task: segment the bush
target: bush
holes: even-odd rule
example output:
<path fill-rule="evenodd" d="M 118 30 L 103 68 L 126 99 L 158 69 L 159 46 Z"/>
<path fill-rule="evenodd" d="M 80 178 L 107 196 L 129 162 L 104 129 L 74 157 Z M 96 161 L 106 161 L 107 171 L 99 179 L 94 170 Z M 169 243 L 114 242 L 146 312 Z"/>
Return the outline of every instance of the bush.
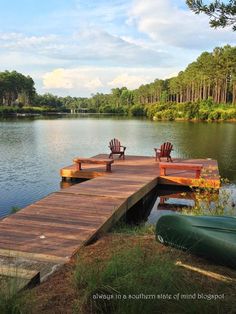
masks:
<path fill-rule="evenodd" d="M 19 108 L 17 107 L 1 106 L 0 109 L 0 115 L 8 115 L 15 114 Z"/>
<path fill-rule="evenodd" d="M 146 105 L 145 109 L 147 117 L 151 119 L 158 120 L 174 120 L 177 118 L 190 120 L 194 119 L 205 120 L 221 120 L 221 119 L 225 120 L 236 119 L 236 108 L 234 105 L 224 104 L 214 104 L 211 98 L 207 100 L 194 103 L 172 103 L 170 102 L 166 104 L 162 104 L 158 103 L 159 104 Z"/>
<path fill-rule="evenodd" d="M 201 108 L 210 109 L 215 106 L 214 101 L 213 103 L 213 99 L 214 98 L 210 97 L 206 100 L 201 100 L 199 103 L 199 104 Z"/>
<path fill-rule="evenodd" d="M 199 117 L 199 111 L 200 105 L 197 103 L 186 103 L 184 107 L 185 115 L 186 118 L 190 120 L 193 119 L 198 119 Z"/>
<path fill-rule="evenodd" d="M 129 112 L 132 116 L 145 116 L 146 112 L 145 113 L 145 109 L 143 105 L 134 105 L 130 107 Z"/>
<path fill-rule="evenodd" d="M 114 111 L 115 111 L 113 106 L 111 105 L 103 105 L 105 106 L 101 106 L 99 109 L 99 112 L 102 113 L 114 113 Z"/>
<path fill-rule="evenodd" d="M 10 115 L 14 115 L 18 113 L 23 114 L 44 114 L 49 113 L 64 112 L 68 112 L 68 110 L 64 108 L 59 108 L 61 109 L 49 107 L 35 107 L 31 106 L 19 107 L 1 106 L 0 107 L 0 115 L 5 116 Z"/>
<path fill-rule="evenodd" d="M 219 120 L 221 119 L 222 111 L 223 113 L 222 109 L 216 109 L 212 110 L 209 114 L 209 119 L 212 120 Z"/>
<path fill-rule="evenodd" d="M 200 109 L 199 112 L 199 119 L 202 120 L 208 120 L 209 112 L 207 109 Z"/>

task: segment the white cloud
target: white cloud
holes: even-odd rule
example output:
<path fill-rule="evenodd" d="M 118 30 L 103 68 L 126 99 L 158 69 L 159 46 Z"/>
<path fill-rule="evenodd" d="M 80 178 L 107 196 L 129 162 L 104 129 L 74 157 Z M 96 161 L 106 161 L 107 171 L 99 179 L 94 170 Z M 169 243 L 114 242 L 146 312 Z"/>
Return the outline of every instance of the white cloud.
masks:
<path fill-rule="evenodd" d="M 54 69 L 53 71 L 45 73 L 42 77 L 43 83 L 43 91 L 54 93 L 63 96 L 67 94 L 74 96 L 88 96 L 92 93 L 101 92 L 105 93 L 110 92 L 110 89 L 114 87 L 120 87 L 125 86 L 130 89 L 134 89 L 138 87 L 142 84 L 151 82 L 157 78 L 166 78 L 172 75 L 173 68 L 166 70 L 162 68 L 148 68 L 106 67 L 99 67 L 85 66 L 71 69 L 61 68 Z M 176 74 L 179 69 L 176 69 Z"/>
<path fill-rule="evenodd" d="M 56 69 L 53 71 L 45 74 L 43 78 L 44 87 L 47 89 L 61 89 L 59 88 L 66 89 L 70 89 L 73 87 L 73 83 L 71 79 L 66 73 L 64 69 Z"/>
<path fill-rule="evenodd" d="M 44 89 L 65 89 L 67 90 L 86 89 L 91 92 L 93 92 L 97 89 L 103 86 L 103 85 L 99 78 L 94 76 L 92 71 L 87 69 L 67 69 L 59 68 L 47 73 L 43 75 L 43 85 Z"/>
<path fill-rule="evenodd" d="M 0 33 L 0 51 L 8 51 L 22 53 L 31 53 L 35 56 L 46 57 L 53 59 L 61 60 L 64 62 L 71 62 L 79 64 L 103 64 L 120 66 L 121 64 L 126 66 L 143 64 L 149 66 L 156 66 L 162 64 L 167 57 L 168 59 L 168 54 L 165 52 L 143 46 L 141 43 L 139 44 L 111 34 L 103 30 L 93 27 L 88 29 L 82 29 L 76 33 L 66 37 L 61 35 L 56 36 L 52 34 L 45 36 L 29 36 L 19 33 Z"/>
<path fill-rule="evenodd" d="M 127 73 L 124 73 L 117 76 L 111 81 L 107 83 L 108 86 L 115 87 L 122 87 L 124 86 L 128 88 L 129 89 L 134 89 L 141 85 L 142 84 L 144 84 L 150 81 L 150 76 L 146 75 L 131 75 Z"/>
<path fill-rule="evenodd" d="M 115 0 L 109 1 L 105 0 L 95 1 L 73 0 L 74 6 L 69 5 L 60 9 L 56 8 L 51 14 L 40 18 L 36 16 L 29 34 L 25 27 L 21 28 L 11 27 L 9 29 L 19 29 L 19 33 L 15 32 L 0 32 L 0 70 L 16 70 L 22 73 L 31 75 L 36 82 L 36 87 L 39 93 L 47 91 L 61 95 L 87 96 L 91 93 L 102 92 L 108 92 L 113 87 L 124 85 L 131 89 L 152 81 L 157 78 L 167 78 L 175 75 L 198 57 L 203 50 L 211 50 L 216 46 L 221 46 L 225 44 L 235 44 L 235 34 L 230 30 L 222 29 L 214 30 L 209 28 L 208 19 L 205 15 L 195 15 L 185 6 L 185 0 Z"/>
<path fill-rule="evenodd" d="M 232 30 L 226 29 L 221 29 L 215 30 L 209 27 L 209 18 L 204 15 L 197 16 L 186 7 L 179 7 L 170 0 L 145 0 L 147 1 L 139 0 L 134 0 L 133 6 L 129 16 L 128 23 L 137 25 L 139 31 L 148 35 L 153 41 L 157 41 L 161 44 L 187 48 L 202 48 L 204 49 L 221 44 L 231 43 L 235 43 L 235 34 L 233 34 Z"/>
<path fill-rule="evenodd" d="M 41 36 L 28 36 L 24 34 L 20 33 L 0 33 L 0 48 L 2 48 L 14 50 L 22 49 L 23 48 L 24 50 L 29 49 L 43 47 L 46 45 L 50 44 L 55 41 L 56 37 L 55 35 Z"/>

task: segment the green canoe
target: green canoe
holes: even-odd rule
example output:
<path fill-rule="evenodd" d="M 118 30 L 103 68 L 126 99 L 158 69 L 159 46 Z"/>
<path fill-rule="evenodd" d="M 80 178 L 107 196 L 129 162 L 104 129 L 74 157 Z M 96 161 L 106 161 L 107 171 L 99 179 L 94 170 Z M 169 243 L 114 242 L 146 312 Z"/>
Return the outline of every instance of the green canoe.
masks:
<path fill-rule="evenodd" d="M 214 262 L 236 268 L 236 217 L 216 216 L 192 216 L 173 214 L 161 216 L 156 225 L 156 239 L 163 244 L 172 246 L 179 249 L 185 250 L 191 253 L 213 260 Z"/>

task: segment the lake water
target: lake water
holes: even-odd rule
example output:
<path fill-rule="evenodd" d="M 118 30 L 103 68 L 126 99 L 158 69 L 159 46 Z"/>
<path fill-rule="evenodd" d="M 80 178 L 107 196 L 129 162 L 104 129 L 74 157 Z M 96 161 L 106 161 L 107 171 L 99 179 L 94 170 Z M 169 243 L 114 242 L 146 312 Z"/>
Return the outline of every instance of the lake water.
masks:
<path fill-rule="evenodd" d="M 163 142 L 168 141 L 173 142 L 174 148 L 173 157 L 190 158 L 212 158 L 218 160 L 221 176 L 231 181 L 231 187 L 235 192 L 236 182 L 236 123 L 162 122 L 153 122 L 148 120 L 90 116 L 64 116 L 57 117 L 30 119 L 25 118 L 0 120 L 0 216 L 7 215 L 13 207 L 24 207 L 49 194 L 60 189 L 60 182 L 59 169 L 72 163 L 72 159 L 77 156 L 87 157 L 101 153 L 108 153 L 108 144 L 111 138 L 117 137 L 127 148 L 127 154 L 154 156 L 154 147 L 159 147 Z"/>

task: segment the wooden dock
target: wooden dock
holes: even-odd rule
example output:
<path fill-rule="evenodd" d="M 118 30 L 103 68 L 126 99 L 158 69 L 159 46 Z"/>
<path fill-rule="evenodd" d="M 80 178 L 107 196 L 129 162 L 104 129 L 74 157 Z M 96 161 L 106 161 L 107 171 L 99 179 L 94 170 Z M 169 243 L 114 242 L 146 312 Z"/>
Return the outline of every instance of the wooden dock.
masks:
<path fill-rule="evenodd" d="M 70 260 L 78 251 L 84 245 L 106 231 L 126 213 L 132 207 L 159 184 L 203 185 L 202 181 L 198 183 L 193 177 L 193 173 L 185 171 L 173 170 L 165 177 L 159 177 L 159 163 L 152 157 L 127 156 L 125 160 L 116 160 L 112 166 L 112 172 L 104 172 L 104 166 L 88 164 L 80 172 L 75 164 L 61 169 L 61 176 L 68 178 L 93 179 L 69 187 L 53 193 L 16 213 L 5 218 L 0 223 L 0 257 L 11 258 L 15 260 L 32 261 L 36 263 L 32 270 L 36 271 L 37 265 L 50 265 L 48 272 L 56 265 L 62 264 Z M 220 183 L 217 161 L 212 160 L 182 160 L 191 163 L 201 162 L 204 168 L 205 184 L 218 188 Z M 94 157 L 99 158 L 104 158 L 108 156 L 103 154 Z M 181 162 L 180 158 L 173 161 Z"/>

